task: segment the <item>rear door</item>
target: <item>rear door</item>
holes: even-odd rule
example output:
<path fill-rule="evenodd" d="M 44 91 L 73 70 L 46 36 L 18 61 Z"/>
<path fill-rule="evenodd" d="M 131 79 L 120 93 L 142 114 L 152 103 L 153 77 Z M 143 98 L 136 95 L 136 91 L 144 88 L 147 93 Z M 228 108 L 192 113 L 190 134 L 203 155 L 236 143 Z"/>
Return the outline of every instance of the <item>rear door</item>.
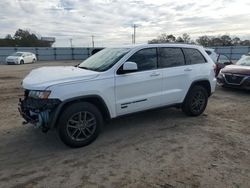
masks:
<path fill-rule="evenodd" d="M 116 102 L 116 106 L 117 116 L 121 115 L 148 109 L 159 106 L 161 104 L 162 90 L 162 70 L 157 70 L 157 52 L 156 48 L 147 48 L 138 51 L 131 56 L 127 61 L 129 61 L 137 63 L 138 68 L 137 72 L 122 74 L 117 73 L 115 77 L 115 88 Z"/>
<path fill-rule="evenodd" d="M 171 47 L 162 47 L 158 48 L 158 54 L 159 68 L 161 68 L 163 72 L 163 95 L 162 104 L 166 105 L 183 102 L 182 101 L 185 94 L 188 89 L 190 81 L 190 75 L 189 75 L 192 71 L 192 70 L 189 65 L 185 65 L 185 58 L 183 52 L 181 48 Z"/>
<path fill-rule="evenodd" d="M 28 59 L 30 59 L 29 54 L 30 53 L 24 53 L 24 58 L 23 56 L 24 62 L 25 63 L 29 63 L 30 60 Z"/>
<path fill-rule="evenodd" d="M 188 66 L 188 72 L 191 84 L 194 80 L 203 80 L 204 78 L 205 77 L 210 75 L 210 69 L 206 59 L 205 58 L 198 49 L 192 48 L 183 48 L 184 56 L 185 54 L 186 63 Z"/>

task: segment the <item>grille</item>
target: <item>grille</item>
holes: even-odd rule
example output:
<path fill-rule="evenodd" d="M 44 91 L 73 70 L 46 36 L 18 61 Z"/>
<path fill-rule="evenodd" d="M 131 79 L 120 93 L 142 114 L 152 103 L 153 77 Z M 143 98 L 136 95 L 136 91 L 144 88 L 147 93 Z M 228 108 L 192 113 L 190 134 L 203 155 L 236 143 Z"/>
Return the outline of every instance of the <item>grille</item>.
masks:
<path fill-rule="evenodd" d="M 24 97 L 27 98 L 29 94 L 29 90 L 25 90 L 24 93 Z"/>
<path fill-rule="evenodd" d="M 244 76 L 230 74 L 229 76 L 229 74 L 225 74 L 225 79 L 226 79 L 228 83 L 236 84 L 240 84 L 244 77 Z"/>

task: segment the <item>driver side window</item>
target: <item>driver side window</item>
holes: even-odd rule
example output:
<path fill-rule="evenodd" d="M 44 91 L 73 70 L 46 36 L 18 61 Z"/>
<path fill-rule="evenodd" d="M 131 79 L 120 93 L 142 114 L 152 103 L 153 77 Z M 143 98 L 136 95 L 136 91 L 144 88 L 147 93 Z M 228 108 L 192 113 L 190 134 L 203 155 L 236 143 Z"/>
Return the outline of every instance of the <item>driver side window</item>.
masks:
<path fill-rule="evenodd" d="M 137 63 L 138 69 L 138 71 L 143 71 L 155 69 L 157 68 L 157 55 L 156 48 L 146 48 L 148 49 L 143 49 L 137 52 L 130 57 L 127 61 L 129 61 Z"/>

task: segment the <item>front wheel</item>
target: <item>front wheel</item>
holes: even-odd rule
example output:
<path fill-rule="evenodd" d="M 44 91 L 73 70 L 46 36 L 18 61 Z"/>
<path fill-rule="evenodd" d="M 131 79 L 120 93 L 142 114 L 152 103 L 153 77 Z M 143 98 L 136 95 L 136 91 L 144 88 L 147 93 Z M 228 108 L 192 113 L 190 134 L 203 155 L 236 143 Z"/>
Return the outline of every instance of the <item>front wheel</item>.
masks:
<path fill-rule="evenodd" d="M 24 60 L 22 60 L 21 59 L 20 64 L 24 64 Z"/>
<path fill-rule="evenodd" d="M 182 109 L 185 114 L 192 116 L 197 116 L 201 114 L 202 114 L 205 109 L 207 105 L 208 98 L 208 94 L 207 90 L 203 87 L 199 85 L 195 85 L 197 86 L 193 86 L 188 93 L 182 105 Z"/>
<path fill-rule="evenodd" d="M 89 144 L 95 140 L 99 134 L 101 127 L 103 124 L 103 120 L 102 115 L 98 109 L 93 104 L 85 102 L 79 102 L 81 103 L 76 103 L 69 106 L 64 110 L 60 117 L 58 124 L 58 132 L 61 139 L 65 144 L 71 147 L 80 147 L 85 146 Z"/>

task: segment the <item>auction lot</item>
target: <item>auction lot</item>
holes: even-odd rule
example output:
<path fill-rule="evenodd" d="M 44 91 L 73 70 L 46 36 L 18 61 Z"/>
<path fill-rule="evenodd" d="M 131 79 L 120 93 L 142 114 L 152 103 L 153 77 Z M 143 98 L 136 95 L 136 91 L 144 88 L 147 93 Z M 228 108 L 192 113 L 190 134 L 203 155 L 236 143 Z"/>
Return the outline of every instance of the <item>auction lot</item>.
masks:
<path fill-rule="evenodd" d="M 55 131 L 50 131 L 46 134 L 28 125 L 22 125 L 22 120 L 17 109 L 18 100 L 23 94 L 20 84 L 25 75 L 32 69 L 40 66 L 69 65 L 77 65 L 78 61 L 70 62 L 54 62 L 19 65 L 0 65 L 0 187 L 105 187 L 109 188 L 124 187 L 152 187 L 167 188 L 178 187 L 182 188 L 193 187 L 225 187 L 246 188 L 250 187 L 250 92 L 223 88 L 218 87 L 215 94 L 210 98 L 208 106 L 204 114 L 198 117 L 188 117 L 179 110 L 174 108 L 156 110 L 144 112 L 113 120 L 105 126 L 103 131 L 96 141 L 89 146 L 77 149 L 68 148 L 60 141 Z"/>

